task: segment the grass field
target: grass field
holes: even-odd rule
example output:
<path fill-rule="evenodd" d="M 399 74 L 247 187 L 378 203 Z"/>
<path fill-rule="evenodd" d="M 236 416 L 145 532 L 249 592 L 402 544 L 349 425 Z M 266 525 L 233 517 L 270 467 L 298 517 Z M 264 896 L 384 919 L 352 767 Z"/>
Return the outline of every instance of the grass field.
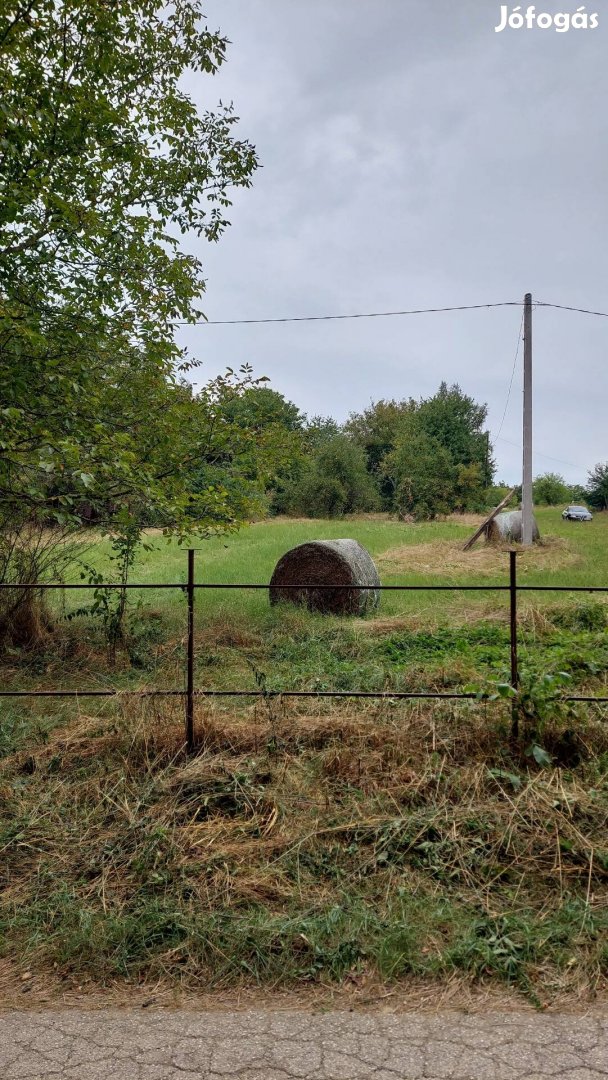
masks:
<path fill-rule="evenodd" d="M 266 591 L 200 590 L 196 592 L 197 687 L 221 689 L 277 689 L 394 691 L 460 689 L 507 679 L 509 669 L 508 594 L 487 592 L 384 592 L 379 612 L 365 619 L 333 619 L 290 608 L 270 609 Z M 253 525 L 234 535 L 196 543 L 196 581 L 211 583 L 266 583 L 283 552 L 309 538 L 352 536 L 369 549 L 378 564 L 383 584 L 505 584 L 508 580 L 508 553 L 481 543 L 467 554 L 461 548 L 475 526 L 472 519 L 406 526 L 380 517 L 347 521 L 271 521 Z M 47 686 L 85 688 L 183 685 L 186 606 L 182 589 L 131 591 L 130 644 L 114 667 L 107 665 L 100 654 L 100 627 L 80 616 L 62 624 L 62 646 L 53 640 L 46 652 L 20 657 L 12 676 L 25 688 L 42 683 Z M 602 695 L 608 661 L 603 600 L 578 594 L 526 593 L 520 594 L 522 671 L 534 674 L 569 671 L 574 687 Z M 518 556 L 518 576 L 521 584 L 598 586 L 608 582 L 608 515 L 597 517 L 591 525 L 562 522 L 558 509 L 538 512 L 544 544 Z M 149 536 L 152 551 L 143 552 L 132 572 L 132 580 L 144 583 L 183 583 L 186 579 L 186 549 L 159 536 Z M 113 575 L 107 544 L 96 542 L 85 556 L 109 580 Z M 92 594 L 68 592 L 63 595 L 64 615 L 86 605 Z"/>
<path fill-rule="evenodd" d="M 445 583 L 464 584 L 480 583 L 501 584 L 508 579 L 508 556 L 503 552 L 489 554 L 482 542 L 466 555 L 460 551 L 478 519 L 472 516 L 438 523 L 403 524 L 380 517 L 322 521 L 279 519 L 253 524 L 234 535 L 193 542 L 196 549 L 196 581 L 201 582 L 234 583 L 238 582 L 267 583 L 278 560 L 287 549 L 315 538 L 335 539 L 346 535 L 358 540 L 378 560 L 383 584 L 430 584 L 436 577 Z M 538 509 L 537 518 L 546 546 L 519 559 L 520 576 L 529 584 L 564 585 L 605 584 L 608 580 L 608 515 L 598 515 L 591 524 L 563 522 L 558 508 Z M 154 550 L 142 554 L 133 571 L 132 580 L 147 583 L 186 582 L 186 548 L 151 535 Z M 204 600 L 209 613 L 221 610 L 255 617 L 267 610 L 266 596 L 245 593 L 209 594 Z M 384 595 L 383 613 L 392 614 L 421 608 L 421 596 L 414 594 Z M 106 544 L 100 543 L 86 557 L 101 570 L 110 572 Z M 146 601 L 158 607 L 174 607 L 176 596 L 160 592 L 146 595 Z M 445 604 L 445 598 L 425 595 L 422 608 Z"/>
<path fill-rule="evenodd" d="M 19 986 L 24 971 L 33 993 L 79 985 L 160 985 L 185 988 L 353 983 L 370 978 L 401 987 L 415 982 L 510 985 L 538 1004 L 603 995 L 608 977 L 608 711 L 604 707 L 562 706 L 544 677 L 564 670 L 568 689 L 608 695 L 608 623 L 604 603 L 596 598 L 528 594 L 521 600 L 521 658 L 526 704 L 519 743 L 509 739 L 510 702 L 291 701 L 276 698 L 197 704 L 198 753 L 189 761 L 183 754 L 183 709 L 177 701 L 4 702 L 0 722 L 0 988 Z M 269 609 L 266 593 L 198 592 L 196 625 L 197 686 L 218 688 L 412 690 L 491 690 L 509 675 L 507 596 L 500 594 L 385 593 L 379 613 L 364 619 L 329 619 L 291 608 Z M 283 521 L 256 524 L 235 536 L 205 542 L 197 556 L 198 582 L 266 582 L 282 552 L 307 538 L 353 536 L 373 553 L 384 583 L 504 583 L 508 556 L 482 547 L 462 555 L 471 520 L 406 526 L 379 518 L 337 522 Z M 27 687 L 183 686 L 185 603 L 182 593 L 147 590 L 134 600 L 126 646 L 110 665 L 96 621 L 87 616 L 58 620 L 55 636 L 38 653 L 5 657 L 3 684 Z M 517 560 L 525 583 L 608 585 L 608 514 L 587 525 L 563 523 L 556 509 L 538 513 L 545 545 Z M 132 579 L 153 582 L 185 582 L 186 551 L 153 536 L 154 551 L 142 555 Z M 108 548 L 98 542 L 86 557 L 105 572 Z M 65 613 L 83 603 L 67 593 Z"/>

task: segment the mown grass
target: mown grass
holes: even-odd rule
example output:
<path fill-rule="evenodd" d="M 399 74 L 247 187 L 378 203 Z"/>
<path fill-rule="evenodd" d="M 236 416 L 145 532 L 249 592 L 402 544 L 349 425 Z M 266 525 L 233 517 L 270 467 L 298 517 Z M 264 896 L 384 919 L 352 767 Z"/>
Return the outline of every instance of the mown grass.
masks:
<path fill-rule="evenodd" d="M 228 708 L 198 710 L 199 751 L 190 761 L 180 752 L 182 712 L 163 706 L 104 708 L 105 715 L 84 714 L 67 728 L 34 732 L 17 753 L 6 755 L 0 774 L 2 874 L 0 925 L 3 954 L 19 957 L 22 970 L 49 971 L 66 980 L 169 982 L 186 987 L 291 986 L 371 975 L 389 982 L 411 978 L 509 984 L 540 1004 L 567 993 L 586 999 L 602 991 L 608 974 L 606 881 L 608 877 L 608 731 L 590 718 L 580 732 L 582 754 L 576 769 L 541 768 L 508 748 L 508 719 L 499 706 L 433 708 L 385 703 L 352 710 L 344 706 L 298 709 L 266 703 L 237 717 Z M 546 732 L 556 742 L 559 724 Z"/>
<path fill-rule="evenodd" d="M 605 707 L 563 706 L 550 700 L 534 715 L 531 695 L 518 744 L 510 741 L 510 703 L 486 698 L 509 674 L 509 642 L 506 599 L 502 594 L 386 594 L 375 617 L 340 620 L 289 608 L 269 609 L 265 593 L 197 593 L 196 687 L 269 691 L 263 698 L 196 706 L 197 754 L 189 761 L 183 754 L 183 706 L 167 700 L 14 701 L 0 704 L 0 950 L 21 971 L 34 969 L 60 980 L 165 982 L 183 987 L 298 986 L 371 976 L 387 981 L 453 979 L 513 986 L 539 1004 L 567 995 L 587 1000 L 606 989 L 608 974 L 608 728 Z M 31 687 L 184 687 L 184 596 L 144 592 L 130 615 L 127 639 L 114 667 L 107 658 L 99 625 L 87 617 L 58 620 L 56 636 L 35 653 L 4 657 L 4 685 Z M 425 551 L 412 574 L 382 572 L 386 582 L 472 581 L 455 567 L 454 546 L 471 532 L 471 525 L 406 526 L 383 520 L 263 523 L 227 540 L 209 541 L 199 558 L 198 581 L 266 581 L 283 550 L 313 536 L 356 536 L 377 558 L 408 545 Z M 533 691 L 547 674 L 566 671 L 569 691 L 608 696 L 608 612 L 601 599 L 530 594 L 521 605 L 520 656 L 524 687 Z M 608 516 L 583 527 L 562 524 L 557 511 L 541 512 L 541 528 L 559 539 L 521 570 L 530 582 L 608 584 Z M 284 689 L 483 692 L 473 703 L 329 702 L 291 703 L 274 695 Z M 158 550 L 144 555 L 133 576 L 142 581 L 184 580 L 185 551 L 158 539 Z M 438 538 L 452 547 L 453 567 L 424 563 Z M 504 581 L 503 571 L 485 565 L 483 582 Z M 102 567 L 107 553 L 101 544 L 92 554 Z"/>
<path fill-rule="evenodd" d="M 443 686 L 503 676 L 508 668 L 508 650 L 504 635 L 508 612 L 508 593 L 462 592 L 384 592 L 379 612 L 365 620 L 341 620 L 269 608 L 266 591 L 198 590 L 196 596 L 197 659 L 204 685 L 225 689 L 244 682 L 255 688 L 256 671 L 274 689 L 282 687 L 315 689 L 305 681 L 306 669 L 330 690 L 329 678 L 339 676 L 335 689 L 355 689 L 347 670 L 361 674 L 361 689 L 414 689 L 417 667 L 437 677 Z M 313 537 L 353 536 L 367 546 L 379 563 L 383 584 L 506 584 L 508 564 L 507 552 L 487 553 L 482 544 L 468 557 L 460 549 L 474 526 L 457 521 L 410 525 L 375 518 L 331 522 L 278 520 L 252 525 L 236 535 L 198 543 L 196 581 L 218 583 L 267 582 L 278 559 L 288 548 Z M 111 670 L 100 659 L 100 630 L 91 619 L 74 617 L 75 610 L 90 603 L 90 592 L 68 592 L 55 602 L 61 619 L 58 638 L 50 641 L 48 651 L 16 657 L 13 677 L 26 687 L 45 677 L 46 683 L 95 687 L 149 685 L 162 676 L 165 685 L 182 687 L 186 606 L 182 589 L 132 591 L 128 639 L 117 669 Z M 608 515 L 599 515 L 589 526 L 562 522 L 559 510 L 538 511 L 545 547 L 517 559 L 521 583 L 591 585 L 608 582 Z M 543 648 L 549 668 L 565 663 L 550 611 L 558 605 L 576 612 L 581 606 L 580 594 L 538 593 L 520 593 L 519 603 L 523 624 L 529 628 L 521 643 L 535 670 L 544 663 L 531 658 Z M 132 573 L 132 580 L 147 583 L 186 582 L 186 549 L 157 536 L 147 538 L 154 550 L 142 553 Z M 86 557 L 111 578 L 107 544 L 98 542 Z M 441 629 L 445 640 L 436 639 L 435 656 L 413 656 L 422 649 L 421 633 Z M 410 641 L 407 647 L 397 641 L 391 658 L 371 639 L 400 633 Z M 449 647 L 444 633 L 448 626 L 455 628 L 455 644 Z M 600 640 L 583 641 L 586 650 L 600 645 Z M 483 624 L 479 632 L 471 628 L 475 621 Z M 561 643 L 567 650 L 571 631 Z M 448 675 L 442 657 L 450 659 Z M 473 646 L 476 632 L 482 638 Z M 402 681 L 407 667 L 409 681 Z"/>
<path fill-rule="evenodd" d="M 379 517 L 340 520 L 273 519 L 248 526 L 236 534 L 191 542 L 196 549 L 196 583 L 267 583 L 279 558 L 290 548 L 312 539 L 333 539 L 346 536 L 356 539 L 378 560 L 392 550 L 409 547 L 415 550 L 440 542 L 456 546 L 464 544 L 475 528 L 457 518 L 441 522 L 404 524 Z M 608 515 L 597 515 L 591 524 L 563 522 L 558 508 L 547 508 L 536 511 L 542 537 L 549 542 L 546 552 L 530 561 L 524 556 L 518 563 L 522 583 L 552 585 L 601 585 L 608 582 Z M 383 584 L 425 585 L 438 578 L 442 584 L 505 584 L 508 580 L 508 554 L 496 555 L 494 571 L 477 577 L 475 552 L 483 548 L 482 542 L 459 571 L 446 570 L 441 545 L 429 559 L 425 569 L 415 557 L 409 567 L 406 554 L 396 571 L 391 560 L 380 568 Z M 130 577 L 137 583 L 186 584 L 186 543 L 181 545 L 154 534 L 147 538 L 153 550 L 141 553 Z M 382 597 L 382 611 L 387 615 L 430 612 L 436 614 L 491 603 L 502 610 L 507 602 L 489 593 L 457 594 L 387 593 Z M 264 592 L 210 591 L 196 594 L 200 618 L 238 613 L 255 619 L 267 609 L 267 597 Z M 133 591 L 133 602 L 149 605 L 173 617 L 178 625 L 183 620 L 184 596 L 178 589 Z M 108 543 L 100 540 L 87 551 L 87 561 L 103 572 L 111 574 Z M 83 602 L 77 593 L 65 594 L 68 610 Z M 564 560 L 552 557 L 557 543 L 573 556 Z"/>

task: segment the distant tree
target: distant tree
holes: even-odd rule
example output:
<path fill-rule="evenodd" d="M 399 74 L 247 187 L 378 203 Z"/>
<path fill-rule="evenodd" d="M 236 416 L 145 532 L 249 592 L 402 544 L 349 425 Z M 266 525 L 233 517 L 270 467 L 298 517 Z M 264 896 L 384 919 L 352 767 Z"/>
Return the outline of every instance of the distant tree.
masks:
<path fill-rule="evenodd" d="M 599 463 L 590 471 L 588 475 L 587 498 L 590 505 L 599 510 L 604 510 L 608 509 L 608 462 L 604 463 Z"/>
<path fill-rule="evenodd" d="M 397 509 L 394 470 L 386 463 L 398 445 L 415 434 L 426 435 L 434 446 L 441 447 L 450 456 L 451 474 L 461 479 L 455 483 L 451 508 L 476 509 L 484 505 L 484 492 L 492 480 L 494 469 L 489 433 L 484 429 L 487 413 L 487 406 L 477 403 L 456 385 L 449 387 L 444 381 L 434 396 L 417 402 L 412 398 L 399 401 L 379 400 L 361 414 L 351 414 L 344 429 L 365 449 L 369 471 L 376 478 L 385 509 Z"/>
<path fill-rule="evenodd" d="M 332 517 L 350 513 L 370 511 L 379 508 L 379 499 L 374 483 L 367 469 L 364 451 L 345 435 L 341 434 L 322 443 L 288 494 L 287 504 L 289 511 L 313 517 Z"/>
<path fill-rule="evenodd" d="M 453 511 L 457 502 L 457 472 L 447 450 L 436 440 L 425 433 L 414 431 L 400 439 L 394 449 L 384 460 L 382 468 L 385 476 L 389 476 L 394 489 L 394 507 L 400 515 L 411 514 L 422 520 L 430 520 L 441 514 Z"/>
<path fill-rule="evenodd" d="M 537 505 L 557 506 L 568 502 L 571 496 L 570 489 L 565 480 L 561 475 L 549 472 L 535 478 L 533 484 L 533 501 Z"/>
<path fill-rule="evenodd" d="M 467 510 L 478 511 L 484 510 L 486 503 L 486 492 L 482 480 L 482 467 L 478 462 L 467 465 L 456 465 L 455 498 L 455 510 L 462 512 Z"/>
<path fill-rule="evenodd" d="M 361 413 L 352 413 L 345 425 L 345 432 L 353 438 L 365 451 L 368 470 L 374 479 L 380 493 L 384 510 L 391 510 L 395 508 L 394 502 L 395 490 L 390 470 L 384 469 L 384 463 L 387 457 L 395 447 L 399 435 L 405 427 L 411 426 L 411 419 L 416 409 L 416 402 L 412 399 L 400 401 L 383 399 L 374 403 Z"/>
<path fill-rule="evenodd" d="M 400 401 L 383 399 L 374 403 L 361 413 L 352 413 L 345 425 L 345 430 L 365 451 L 367 458 L 369 471 L 379 475 L 384 457 L 394 448 L 398 435 L 418 407 L 413 399 Z"/>
<path fill-rule="evenodd" d="M 235 392 L 226 394 L 223 401 L 218 402 L 211 415 L 211 432 L 214 436 L 207 444 L 201 443 L 200 452 L 196 453 L 192 430 L 186 434 L 191 440 L 191 460 L 185 481 L 190 491 L 200 499 L 201 494 L 217 488 L 224 491 L 227 503 L 240 521 L 267 512 L 277 491 L 281 489 L 303 457 L 301 425 L 304 419 L 297 408 L 279 393 L 250 380 L 249 386 L 235 388 Z"/>
<path fill-rule="evenodd" d="M 586 486 L 580 485 L 570 485 L 568 489 L 568 502 L 571 504 L 585 504 L 588 498 L 588 492 Z"/>
<path fill-rule="evenodd" d="M 333 440 L 341 435 L 341 428 L 332 417 L 315 416 L 309 420 L 303 416 L 304 427 L 294 433 L 297 437 L 292 439 L 290 456 L 276 476 L 273 483 L 270 501 L 270 512 L 276 514 L 290 513 L 295 503 L 300 497 L 305 478 L 310 476 L 311 463 L 317 454 Z"/>
<path fill-rule="evenodd" d="M 255 430 L 259 432 L 272 427 L 281 427 L 288 431 L 295 432 L 303 430 L 305 418 L 296 405 L 288 400 L 279 392 L 266 386 L 256 386 L 246 389 L 243 393 L 235 397 L 225 410 L 226 421 L 241 425 L 242 429 L 250 431 Z"/>
<path fill-rule="evenodd" d="M 483 429 L 487 418 L 487 405 L 475 402 L 473 398 L 465 394 L 457 384 L 448 387 L 447 382 L 442 382 L 437 393 L 431 397 L 420 402 L 416 414 L 419 427 L 448 451 L 454 466 L 479 466 L 479 491 L 492 484 L 495 467 L 491 454 L 490 433 Z"/>
<path fill-rule="evenodd" d="M 314 450 L 341 434 L 341 430 L 340 426 L 332 417 L 318 415 L 312 417 L 306 422 L 304 443 L 307 450 Z"/>

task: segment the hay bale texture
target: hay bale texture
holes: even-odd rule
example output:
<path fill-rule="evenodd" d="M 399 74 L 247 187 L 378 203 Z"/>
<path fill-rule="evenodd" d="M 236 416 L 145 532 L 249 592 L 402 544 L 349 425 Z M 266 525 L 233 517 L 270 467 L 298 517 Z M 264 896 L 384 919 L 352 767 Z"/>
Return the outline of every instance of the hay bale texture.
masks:
<path fill-rule="evenodd" d="M 522 511 L 512 511 L 499 514 L 489 523 L 486 532 L 487 539 L 491 542 L 501 543 L 522 542 Z M 541 538 L 535 517 L 533 523 L 533 540 L 537 541 Z"/>
<path fill-rule="evenodd" d="M 380 597 L 379 591 L 380 579 L 376 567 L 369 553 L 357 541 L 349 539 L 311 541 L 289 550 L 276 565 L 270 584 L 270 603 L 274 604 L 284 601 L 306 606 L 310 610 L 328 614 L 360 615 L 378 608 Z M 334 589 L 322 590 L 319 586 L 341 586 Z M 285 586 L 304 586 L 301 588 L 285 588 Z"/>

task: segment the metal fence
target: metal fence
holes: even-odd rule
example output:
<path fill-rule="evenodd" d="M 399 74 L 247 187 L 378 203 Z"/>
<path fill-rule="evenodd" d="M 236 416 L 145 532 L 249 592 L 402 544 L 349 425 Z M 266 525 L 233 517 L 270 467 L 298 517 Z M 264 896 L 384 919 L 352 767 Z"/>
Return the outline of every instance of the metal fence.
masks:
<path fill-rule="evenodd" d="M 181 697 L 185 699 L 185 734 L 187 750 L 191 751 L 195 748 L 194 707 L 196 697 L 219 698 L 309 698 L 469 700 L 478 700 L 479 694 L 472 692 L 437 692 L 281 690 L 253 689 L 230 690 L 200 689 L 195 688 L 195 642 L 194 629 L 195 595 L 198 590 L 269 590 L 270 584 L 246 583 L 195 583 L 195 550 L 191 548 L 188 552 L 186 583 L 130 583 L 126 585 L 114 583 L 89 584 L 39 583 L 0 583 L 0 589 L 63 590 L 117 589 L 140 590 L 162 590 L 179 589 L 187 594 L 187 615 L 186 684 L 185 689 L 95 690 L 0 690 L 0 697 L 77 697 L 109 697 L 129 695 L 143 697 Z M 359 590 L 369 590 L 385 592 L 503 592 L 509 594 L 510 626 L 510 686 L 516 695 L 520 686 L 518 658 L 518 594 L 524 592 L 608 593 L 608 587 L 591 586 L 520 585 L 517 580 L 517 552 L 512 549 L 509 553 L 509 581 L 503 584 L 464 585 L 460 584 L 355 586 Z M 281 585 L 282 590 L 344 590 L 344 585 L 301 584 Z M 608 703 L 608 697 L 580 696 L 562 696 L 561 701 L 585 703 Z M 518 715 L 515 707 L 513 714 L 513 734 L 517 735 Z"/>

